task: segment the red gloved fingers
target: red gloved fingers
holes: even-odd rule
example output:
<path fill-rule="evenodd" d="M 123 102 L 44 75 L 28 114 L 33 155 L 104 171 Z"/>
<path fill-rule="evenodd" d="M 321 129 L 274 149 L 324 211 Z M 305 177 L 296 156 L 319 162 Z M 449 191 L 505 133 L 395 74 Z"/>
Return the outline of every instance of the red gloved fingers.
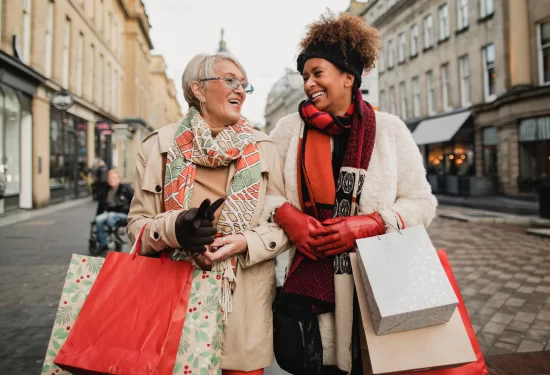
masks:
<path fill-rule="evenodd" d="M 334 217 L 336 218 L 331 218 L 323 221 L 322 224 L 325 226 L 329 226 L 340 223 L 340 222 L 344 221 L 344 217 Z"/>
<path fill-rule="evenodd" d="M 310 232 L 311 237 L 318 238 L 316 237 L 326 236 L 332 234 L 338 233 L 339 232 L 339 228 L 331 225 L 332 226 L 325 226 L 319 227 L 316 229 Z"/>
<path fill-rule="evenodd" d="M 313 261 L 317 261 L 318 259 L 313 254 L 309 252 L 305 249 L 301 248 L 297 248 L 298 251 L 304 256 L 308 258 Z"/>
<path fill-rule="evenodd" d="M 317 248 L 317 252 L 318 251 L 326 255 L 331 255 L 327 253 L 329 252 L 343 247 L 345 248 L 349 248 L 349 245 L 344 241 L 343 240 L 339 240 L 326 245 L 321 246 Z"/>
<path fill-rule="evenodd" d="M 332 243 L 341 241 L 341 236 L 340 232 L 335 232 L 335 233 L 318 236 L 316 237 L 312 235 L 315 238 L 310 243 L 312 247 L 317 249 Z"/>

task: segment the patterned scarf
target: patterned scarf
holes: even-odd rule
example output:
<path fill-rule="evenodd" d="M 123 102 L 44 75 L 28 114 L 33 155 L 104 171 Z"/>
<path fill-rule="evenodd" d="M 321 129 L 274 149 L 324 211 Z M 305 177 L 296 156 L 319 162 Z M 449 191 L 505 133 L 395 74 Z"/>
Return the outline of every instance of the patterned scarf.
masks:
<path fill-rule="evenodd" d="M 303 130 L 302 136 L 298 151 L 298 187 L 303 211 L 321 221 L 334 217 L 357 216 L 364 181 L 374 147 L 376 128 L 375 112 L 370 104 L 361 100 L 357 100 L 350 107 L 344 116 L 339 117 L 317 110 L 311 102 L 301 102 L 299 112 L 306 125 Z M 346 252 L 328 259 L 312 261 L 297 252 L 285 282 L 285 293 L 306 297 L 311 301 L 316 312 L 320 313 L 334 310 L 335 302 L 335 282 L 338 275 L 351 275 L 350 255 Z M 328 163 L 327 158 L 331 153 L 331 136 L 334 137 L 335 148 L 340 136 L 344 136 L 344 132 L 349 132 L 349 136 L 341 164 L 337 174 L 333 169 L 334 163 Z M 362 98 L 361 90 L 357 90 L 355 97 Z"/>
<path fill-rule="evenodd" d="M 260 155 L 253 128 L 244 117 L 236 124 L 226 127 L 214 139 L 209 127 L 196 108 L 191 107 L 176 132 L 174 142 L 167 151 L 164 197 L 165 211 L 191 208 L 191 202 L 197 165 L 214 168 L 236 162 L 236 173 L 232 180 L 218 223 L 218 233 L 222 235 L 237 234 L 249 229 L 253 215 L 257 208 L 261 176 Z M 214 264 L 212 270 L 222 272 L 222 304 L 225 316 L 232 310 L 231 301 L 231 292 L 235 279 L 236 258 L 232 258 Z M 171 258 L 175 260 L 189 259 L 184 250 L 178 249 L 173 252 Z"/>

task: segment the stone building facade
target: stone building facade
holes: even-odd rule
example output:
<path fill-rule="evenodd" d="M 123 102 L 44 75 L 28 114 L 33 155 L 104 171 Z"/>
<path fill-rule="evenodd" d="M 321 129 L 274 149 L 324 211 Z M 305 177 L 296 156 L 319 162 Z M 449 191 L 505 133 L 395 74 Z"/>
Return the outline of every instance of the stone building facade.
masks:
<path fill-rule="evenodd" d="M 93 164 L 96 157 L 102 157 L 110 167 L 123 168 L 117 141 L 124 131 L 127 159 L 132 159 L 140 140 L 153 129 L 150 122 L 151 49 L 152 45 L 149 35 L 150 24 L 142 2 L 137 0 L 0 0 L 0 117 L 0 169 L 5 171 L 10 184 L 6 198 L 0 204 L 0 213 L 19 208 L 37 208 L 56 202 L 89 194 L 87 171 Z M 68 92 L 74 103 L 68 110 L 61 110 L 52 104 L 59 99 L 61 91 L 66 99 Z M 173 107 L 178 105 L 176 99 L 171 97 Z M 125 176 L 132 177 L 125 171 L 120 172 Z M 172 121 L 180 119 L 176 114 Z"/>
<path fill-rule="evenodd" d="M 367 3 L 360 12 L 366 22 L 380 28 L 383 38 L 383 50 L 378 61 L 380 106 L 382 110 L 396 114 L 406 121 L 425 156 L 430 180 L 435 190 L 441 193 L 465 195 L 503 193 L 513 195 L 520 193 L 533 194 L 535 186 L 548 176 L 550 169 L 550 11 L 547 0 L 374 0 Z"/>

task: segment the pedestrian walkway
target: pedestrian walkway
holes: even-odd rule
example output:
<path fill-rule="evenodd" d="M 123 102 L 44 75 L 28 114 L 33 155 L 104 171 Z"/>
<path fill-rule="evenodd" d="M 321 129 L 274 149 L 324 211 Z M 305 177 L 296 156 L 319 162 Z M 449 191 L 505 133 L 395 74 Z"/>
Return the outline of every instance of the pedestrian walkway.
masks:
<path fill-rule="evenodd" d="M 463 197 L 443 195 L 436 195 L 440 205 L 445 205 L 454 206 L 505 213 L 520 215 L 524 215 L 539 216 L 539 206 L 538 202 L 521 199 L 517 199 L 510 197 L 497 195 L 491 196 L 481 196 Z"/>

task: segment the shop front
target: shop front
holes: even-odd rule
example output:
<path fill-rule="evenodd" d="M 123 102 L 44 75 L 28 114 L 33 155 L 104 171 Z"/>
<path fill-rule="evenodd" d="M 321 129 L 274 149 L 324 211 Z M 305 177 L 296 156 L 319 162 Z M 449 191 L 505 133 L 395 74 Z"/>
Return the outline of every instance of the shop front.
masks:
<path fill-rule="evenodd" d="M 52 106 L 50 111 L 50 203 L 55 203 L 88 195 L 87 172 L 88 174 L 87 161 L 87 133 L 88 121 L 63 110 L 60 110 Z"/>
<path fill-rule="evenodd" d="M 7 182 L 5 196 L 0 202 L 0 214 L 21 208 L 26 209 L 33 208 L 33 168 L 32 164 L 33 150 L 32 134 L 33 128 L 32 99 L 44 77 L 19 61 L 0 51 L 0 173 L 4 174 Z"/>
<path fill-rule="evenodd" d="M 425 160 L 428 180 L 434 193 L 465 196 L 490 194 L 493 190 L 493 184 L 490 178 L 476 177 L 475 168 L 474 126 L 471 111 L 466 111 L 421 121 L 413 133 L 413 137 L 420 148 Z"/>
<path fill-rule="evenodd" d="M 521 193 L 536 193 L 539 186 L 550 183 L 550 116 L 542 116 L 533 118 L 524 119 L 519 122 L 518 129 L 519 155 L 519 167 L 518 188 Z"/>

